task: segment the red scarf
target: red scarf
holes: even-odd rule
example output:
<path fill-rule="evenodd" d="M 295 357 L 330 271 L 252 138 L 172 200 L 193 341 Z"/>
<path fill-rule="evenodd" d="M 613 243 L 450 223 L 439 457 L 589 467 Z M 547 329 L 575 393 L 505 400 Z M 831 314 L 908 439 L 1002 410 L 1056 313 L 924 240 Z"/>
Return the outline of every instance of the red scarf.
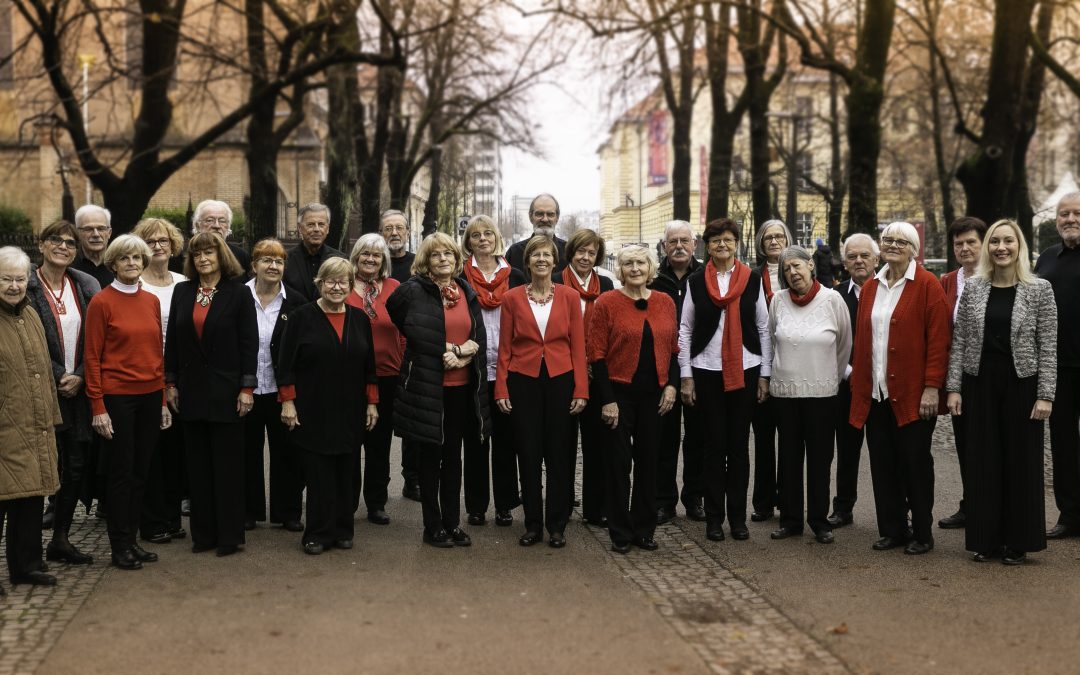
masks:
<path fill-rule="evenodd" d="M 577 292 L 581 299 L 585 301 L 585 308 L 583 318 L 583 324 L 588 330 L 590 313 L 594 303 L 601 293 L 598 275 L 595 271 L 591 274 L 587 289 L 582 287 L 574 271 L 568 267 L 564 269 L 562 276 L 564 284 Z"/>
<path fill-rule="evenodd" d="M 771 305 L 771 301 L 774 295 L 774 293 L 771 288 L 771 281 L 767 262 L 764 262 L 759 271 L 762 279 L 766 300 L 767 306 Z"/>
<path fill-rule="evenodd" d="M 508 282 L 511 270 L 510 266 L 505 266 L 496 272 L 491 282 L 487 281 L 484 274 L 478 267 L 474 265 L 471 257 L 466 260 L 464 268 L 467 281 L 476 290 L 479 303 L 485 309 L 491 310 L 501 306 L 504 293 L 508 290 Z"/>
<path fill-rule="evenodd" d="M 803 307 L 810 303 L 814 299 L 821 288 L 822 287 L 819 281 L 815 279 L 811 288 L 805 296 L 798 296 L 793 288 L 789 290 L 789 296 L 793 303 L 798 306 Z"/>
<path fill-rule="evenodd" d="M 743 368 L 743 342 L 739 300 L 747 285 L 751 272 L 750 268 L 736 259 L 731 275 L 727 296 L 721 296 L 717 274 L 717 270 L 711 258 L 705 268 L 704 275 L 708 296 L 717 307 L 726 312 L 725 326 L 722 337 L 721 356 L 721 365 L 725 391 L 733 391 L 746 387 Z"/>
<path fill-rule="evenodd" d="M 454 281 L 450 280 L 446 286 L 442 286 L 437 282 L 433 276 L 428 276 L 439 289 L 445 308 L 452 308 L 456 306 L 460 299 L 460 290 Z"/>

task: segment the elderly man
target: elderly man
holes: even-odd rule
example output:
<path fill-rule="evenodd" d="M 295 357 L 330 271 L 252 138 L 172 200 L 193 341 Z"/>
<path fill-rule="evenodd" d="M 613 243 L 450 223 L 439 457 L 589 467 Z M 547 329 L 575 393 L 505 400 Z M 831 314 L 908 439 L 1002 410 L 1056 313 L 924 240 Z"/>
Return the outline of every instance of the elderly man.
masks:
<path fill-rule="evenodd" d="M 543 193 L 534 198 L 530 204 L 529 211 L 529 217 L 534 229 L 530 236 L 543 235 L 553 238 L 558 252 L 559 259 L 554 272 L 559 272 L 566 266 L 567 262 L 565 255 L 565 241 L 555 235 L 555 228 L 560 218 L 560 208 L 556 199 L 551 194 Z M 524 251 L 528 242 L 528 237 L 510 246 L 506 253 L 506 260 L 512 267 L 521 271 L 528 277 L 527 271 L 524 259 Z"/>
<path fill-rule="evenodd" d="M 702 474 L 703 470 L 703 442 L 698 409 L 694 407 L 685 407 L 677 396 L 673 408 L 661 421 L 660 449 L 657 458 L 657 482 L 656 499 L 658 524 L 664 524 L 675 516 L 676 503 L 681 500 L 677 481 L 677 470 L 680 442 L 683 453 L 683 484 L 681 499 L 688 518 L 695 521 L 704 521 Z M 689 276 L 702 267 L 702 263 L 693 257 L 695 235 L 689 221 L 673 220 L 666 225 L 663 243 L 664 258 L 650 288 L 668 294 L 674 301 L 680 317 Z"/>
<path fill-rule="evenodd" d="M 238 245 L 228 241 L 231 230 L 233 215 L 232 209 L 224 202 L 216 200 L 204 200 L 198 204 L 194 211 L 192 233 L 196 234 L 209 231 L 216 233 L 225 240 L 227 245 L 240 264 L 243 271 L 237 278 L 246 279 L 251 271 L 251 256 Z"/>
<path fill-rule="evenodd" d="M 406 215 L 401 211 L 394 209 L 390 209 L 383 212 L 381 216 L 379 232 L 386 241 L 391 258 L 391 277 L 402 283 L 412 276 L 411 267 L 415 258 L 415 254 L 407 250 L 410 237 L 410 228 Z"/>
<path fill-rule="evenodd" d="M 293 248 L 287 255 L 284 278 L 285 285 L 296 290 L 309 301 L 316 300 L 320 297 L 314 281 L 320 267 L 324 261 L 332 257 L 347 258 L 344 253 L 327 245 L 325 241 L 329 232 L 330 212 L 328 207 L 320 203 L 310 203 L 301 208 L 298 215 L 298 227 L 301 243 Z"/>
<path fill-rule="evenodd" d="M 837 451 L 836 470 L 836 494 L 833 500 L 833 512 L 828 519 L 829 524 L 835 528 L 853 523 L 852 511 L 857 498 L 858 473 L 865 430 L 851 426 L 848 419 L 851 405 L 851 392 L 849 383 L 846 379 L 839 384 L 835 435 Z M 837 288 L 849 309 L 853 341 L 861 286 L 875 274 L 880 254 L 878 243 L 867 234 L 857 233 L 847 238 L 841 245 L 841 256 L 850 280 Z M 846 372 L 850 374 L 850 364 Z"/>
<path fill-rule="evenodd" d="M 949 303 L 951 321 L 955 322 L 966 280 L 972 278 L 976 272 L 981 252 L 983 239 L 987 229 L 986 223 L 978 218 L 965 216 L 956 219 L 948 228 L 948 236 L 951 241 L 955 257 L 961 267 L 942 276 L 941 281 Z M 966 527 L 965 503 L 967 479 L 965 467 L 964 416 L 952 415 L 951 420 L 954 433 L 955 446 L 961 474 L 962 494 L 958 511 L 952 515 L 940 520 L 937 525 L 943 529 L 956 529 Z"/>
<path fill-rule="evenodd" d="M 1050 247 L 1039 256 L 1035 269 L 1037 275 L 1051 282 L 1058 310 L 1058 361 L 1056 398 L 1050 420 L 1050 432 L 1055 500 L 1060 513 L 1057 524 L 1047 532 L 1048 540 L 1080 535 L 1080 433 L 1077 428 L 1080 421 L 1080 312 L 1076 311 L 1080 304 L 1080 191 L 1063 196 L 1057 205 L 1056 226 L 1063 242 Z"/>
<path fill-rule="evenodd" d="M 102 289 L 112 283 L 115 274 L 104 265 L 104 254 L 111 236 L 111 215 L 109 211 L 97 205 L 87 204 L 77 210 L 74 217 L 79 243 L 79 253 L 71 268 L 93 276 Z"/>

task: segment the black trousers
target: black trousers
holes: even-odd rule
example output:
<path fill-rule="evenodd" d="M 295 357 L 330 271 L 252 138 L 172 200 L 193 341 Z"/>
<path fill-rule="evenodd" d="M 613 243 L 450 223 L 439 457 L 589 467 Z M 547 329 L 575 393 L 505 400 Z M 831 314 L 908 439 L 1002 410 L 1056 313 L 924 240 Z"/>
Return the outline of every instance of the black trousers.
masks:
<path fill-rule="evenodd" d="M 776 439 L 778 427 L 776 404 L 770 396 L 763 402 L 755 404 L 752 420 L 755 442 L 754 453 L 755 458 L 752 501 L 753 509 L 760 513 L 769 513 L 780 504 L 777 463 L 777 448 Z"/>
<path fill-rule="evenodd" d="M 1003 361 L 983 355 L 979 376 L 965 375 L 962 382 L 962 419 L 966 419 L 968 452 L 967 519 L 965 532 L 966 548 L 971 551 L 992 552 L 1004 547 L 1021 552 L 1039 551 L 1046 548 L 1045 527 L 1045 499 L 1043 465 L 1043 422 L 1029 419 L 1037 396 L 1037 377 L 1017 378 L 1010 356 Z"/>
<path fill-rule="evenodd" d="M 469 400 L 465 402 L 466 408 L 465 417 L 462 422 L 464 500 L 467 514 L 485 514 L 491 501 L 491 478 L 489 457 L 490 451 L 490 441 L 486 438 L 480 443 L 481 423 L 475 409 L 473 398 L 473 384 L 461 387 L 467 391 Z M 487 382 L 481 386 L 488 386 Z"/>
<path fill-rule="evenodd" d="M 492 404 L 492 434 L 490 438 L 491 474 L 492 492 L 496 511 L 510 511 L 521 504 L 518 462 L 511 416 L 503 413 L 494 406 L 494 381 L 488 381 L 489 400 Z M 469 504 L 468 465 L 466 471 L 466 506 Z M 466 440 L 466 453 L 468 453 L 468 440 Z"/>
<path fill-rule="evenodd" d="M 424 528 L 432 535 L 442 529 L 451 530 L 460 526 L 460 507 L 462 483 L 462 451 L 463 437 L 468 426 L 470 417 L 476 417 L 470 384 L 443 388 L 443 441 L 441 445 L 422 443 L 417 444 L 420 456 L 419 477 Z"/>
<path fill-rule="evenodd" d="M 883 537 L 904 538 L 907 528 L 907 512 L 910 507 L 913 533 L 916 540 L 925 543 L 933 543 L 931 526 L 934 495 L 934 471 L 931 444 L 936 418 L 929 420 L 920 419 L 898 427 L 890 401 L 872 401 L 866 425 L 866 436 L 870 460 L 879 534 Z"/>
<path fill-rule="evenodd" d="M 512 420 L 522 476 L 522 494 L 524 505 L 524 522 L 527 532 L 541 532 L 546 526 L 549 533 L 563 533 L 570 516 L 571 497 L 568 491 L 569 456 L 565 444 L 571 419 L 569 412 L 573 391 L 573 371 L 552 377 L 547 374 L 546 364 L 542 363 L 539 376 L 535 378 L 512 372 L 508 376 L 507 384 L 512 406 Z M 543 475 L 546 471 L 546 499 L 544 499 Z"/>
<path fill-rule="evenodd" d="M 1053 482 L 1055 501 L 1059 511 L 1058 523 L 1071 528 L 1080 528 L 1080 429 L 1080 368 L 1060 367 L 1058 371 L 1055 400 L 1049 422 L 1053 471 Z"/>
<path fill-rule="evenodd" d="M 951 420 L 954 436 L 956 452 L 960 470 L 962 489 L 959 511 L 966 514 L 966 508 L 968 484 L 968 464 L 967 460 L 966 421 L 965 416 L 951 416 Z"/>
<path fill-rule="evenodd" d="M 401 462 L 402 467 L 401 474 L 404 480 L 406 486 L 418 484 L 419 480 L 419 468 L 420 460 L 419 451 L 414 442 L 410 441 L 406 439 L 402 439 L 401 450 L 402 455 Z"/>
<path fill-rule="evenodd" d="M 241 545 L 245 542 L 244 525 L 243 422 L 223 423 L 203 421 L 184 421 L 184 432 L 187 460 L 191 513 L 189 521 L 193 545 L 202 548 Z"/>
<path fill-rule="evenodd" d="M 56 495 L 55 503 L 54 532 L 67 534 L 73 520 L 74 513 L 83 490 L 89 449 L 89 441 L 77 441 L 72 427 L 56 433 L 60 471 L 60 488 Z"/>
<path fill-rule="evenodd" d="M 41 569 L 43 552 L 41 530 L 41 517 L 45 501 L 43 495 L 0 501 L 0 534 L 3 534 L 3 527 L 5 519 L 7 524 L 6 539 L 6 552 L 8 564 L 9 579 L 14 579 Z"/>
<path fill-rule="evenodd" d="M 375 427 L 370 431 L 365 431 L 362 445 L 358 445 L 353 455 L 352 481 L 352 513 L 358 511 L 362 495 L 368 512 L 385 509 L 388 498 L 388 486 L 390 478 L 390 451 L 393 434 L 393 407 L 398 381 L 398 376 L 379 376 L 378 381 L 379 401 L 377 408 L 379 417 Z M 364 451 L 361 459 L 361 446 Z"/>
<path fill-rule="evenodd" d="M 590 399 L 584 410 L 576 417 L 571 417 L 569 422 L 570 452 L 568 468 L 569 490 L 572 511 L 573 503 L 579 429 L 581 442 L 582 470 L 581 508 L 583 518 L 592 521 L 599 521 L 606 516 L 606 495 L 607 473 L 604 456 L 604 441 L 607 434 L 601 418 L 601 407 L 596 389 L 590 383 Z"/>
<path fill-rule="evenodd" d="M 673 510 L 679 501 L 686 507 L 700 505 L 703 498 L 702 471 L 704 456 L 699 407 L 685 407 L 678 398 L 671 411 L 661 418 L 661 426 L 657 464 L 657 484 L 656 501 L 657 507 Z M 677 479 L 680 444 L 682 449 L 683 464 L 681 496 L 678 487 Z"/>
<path fill-rule="evenodd" d="M 612 383 L 619 411 L 618 425 L 615 429 L 606 428 L 606 509 L 611 542 L 625 543 L 644 538 L 652 539 L 657 524 L 655 500 L 656 484 L 655 474 L 661 419 L 657 412 L 661 395 L 659 388 L 643 389 L 617 383 Z M 631 472 L 634 478 L 631 487 Z"/>
<path fill-rule="evenodd" d="M 864 429 L 852 426 L 849 422 L 851 403 L 851 395 L 849 383 L 845 380 L 840 383 L 837 398 L 835 423 L 836 461 L 836 493 L 833 499 L 833 510 L 837 513 L 851 513 L 857 500 L 859 471 L 864 434 Z"/>
<path fill-rule="evenodd" d="M 140 531 L 144 538 L 167 532 L 175 532 L 181 528 L 181 502 L 184 497 L 184 465 L 183 426 L 176 421 L 170 428 L 160 432 L 156 448 L 150 463 L 143 500 Z"/>
<path fill-rule="evenodd" d="M 815 533 L 832 530 L 827 520 L 829 504 L 830 472 L 832 460 L 836 396 L 820 398 L 776 398 L 774 408 L 779 424 L 780 526 L 797 531 L 803 531 L 803 466 L 806 472 L 806 522 Z"/>
<path fill-rule="evenodd" d="M 254 407 L 244 418 L 244 490 L 245 520 L 262 521 L 267 520 L 264 457 L 264 440 L 268 441 L 269 451 L 270 522 L 277 524 L 301 519 L 304 478 L 298 451 L 291 442 L 286 428 L 280 419 L 281 407 L 276 393 L 254 395 Z"/>
<path fill-rule="evenodd" d="M 324 454 L 299 449 L 307 487 L 307 510 L 306 527 L 302 537 L 303 543 L 318 543 L 325 546 L 340 540 L 351 540 L 354 536 L 353 503 L 353 477 L 355 457 L 354 453 Z"/>
<path fill-rule="evenodd" d="M 744 388 L 725 392 L 722 372 L 693 368 L 697 402 L 702 418 L 704 445 L 703 475 L 704 479 L 704 505 L 708 525 L 718 525 L 725 520 L 725 504 L 727 520 L 731 524 L 743 524 L 746 520 L 746 505 L 749 482 L 749 432 L 756 399 L 760 367 L 754 367 L 744 371 Z"/>
<path fill-rule="evenodd" d="M 119 552 L 134 544 L 141 519 L 141 513 L 147 475 L 160 431 L 161 421 L 162 395 L 161 390 L 147 394 L 133 395 L 104 395 L 103 402 L 112 422 L 114 436 L 102 444 L 107 470 L 107 529 L 113 552 Z"/>

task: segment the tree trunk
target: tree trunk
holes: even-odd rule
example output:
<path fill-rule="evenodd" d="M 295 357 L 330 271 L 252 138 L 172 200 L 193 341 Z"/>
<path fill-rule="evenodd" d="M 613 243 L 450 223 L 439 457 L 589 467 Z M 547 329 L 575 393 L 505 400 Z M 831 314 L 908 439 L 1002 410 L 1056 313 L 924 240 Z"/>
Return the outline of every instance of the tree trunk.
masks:
<path fill-rule="evenodd" d="M 729 207 L 730 187 L 734 145 L 737 126 L 733 127 L 725 120 L 716 118 L 715 112 L 712 127 L 708 174 L 708 192 L 705 219 L 706 223 L 719 217 L 728 217 Z"/>
<path fill-rule="evenodd" d="M 672 181 L 672 219 L 689 221 L 691 217 L 690 192 L 691 157 L 691 140 L 692 104 L 672 112 L 673 128 L 672 140 L 673 154 Z"/>
<path fill-rule="evenodd" d="M 840 256 L 844 197 L 846 192 L 843 171 L 842 147 L 839 110 L 839 81 L 835 74 L 829 73 L 829 99 L 830 117 L 828 123 L 830 138 L 830 194 L 827 199 L 827 236 L 830 249 L 835 255 Z"/>
<path fill-rule="evenodd" d="M 751 189 L 753 220 L 753 231 L 756 238 L 757 229 L 764 223 L 777 215 L 776 208 L 770 188 L 768 120 L 766 116 L 768 109 L 768 99 L 762 101 L 760 97 L 753 96 L 748 109 L 750 132 L 750 155 Z"/>
<path fill-rule="evenodd" d="M 356 205 L 358 184 L 357 161 L 354 146 L 354 130 L 358 99 L 355 66 L 343 65 L 330 68 L 327 73 L 328 113 L 328 126 L 326 147 L 327 179 L 324 199 L 331 212 L 331 222 L 327 241 L 337 248 L 346 238 L 350 217 Z"/>

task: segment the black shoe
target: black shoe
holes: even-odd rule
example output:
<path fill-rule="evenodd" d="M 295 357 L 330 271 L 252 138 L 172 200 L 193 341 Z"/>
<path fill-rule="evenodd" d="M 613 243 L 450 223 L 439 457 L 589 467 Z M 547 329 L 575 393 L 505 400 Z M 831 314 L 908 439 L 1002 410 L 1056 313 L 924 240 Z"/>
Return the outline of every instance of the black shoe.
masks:
<path fill-rule="evenodd" d="M 486 515 L 483 513 L 469 513 L 467 519 L 467 521 L 470 526 L 481 526 L 486 525 Z"/>
<path fill-rule="evenodd" d="M 53 539 L 48 545 L 46 549 L 46 560 L 53 561 L 59 561 L 77 565 L 92 564 L 93 557 L 80 551 L 76 548 L 65 538 L 61 539 Z"/>
<path fill-rule="evenodd" d="M 641 537 L 636 539 L 634 543 L 638 548 L 648 551 L 656 551 L 659 547 L 655 540 L 649 537 Z"/>
<path fill-rule="evenodd" d="M 216 548 L 216 544 L 192 544 L 192 552 L 196 554 L 212 550 Z"/>
<path fill-rule="evenodd" d="M 532 546 L 538 543 L 542 540 L 542 535 L 538 532 L 528 531 L 519 538 L 519 544 L 522 546 Z"/>
<path fill-rule="evenodd" d="M 182 528 L 177 528 L 174 530 L 167 531 L 171 539 L 183 539 L 187 537 L 187 532 Z"/>
<path fill-rule="evenodd" d="M 730 525 L 731 535 L 734 540 L 745 540 L 749 539 L 750 535 L 749 531 L 745 523 L 738 523 L 736 524 Z"/>
<path fill-rule="evenodd" d="M 316 542 L 308 542 L 303 544 L 303 549 L 306 554 L 313 555 L 319 555 L 323 553 L 324 549 L 323 544 Z"/>
<path fill-rule="evenodd" d="M 815 539 L 818 543 L 825 544 L 832 544 L 835 540 L 832 531 L 828 530 L 823 530 L 815 533 Z"/>
<path fill-rule="evenodd" d="M 657 510 L 657 524 L 662 525 L 671 521 L 676 516 L 674 509 L 662 507 Z"/>
<path fill-rule="evenodd" d="M 505 527 L 512 525 L 513 521 L 513 517 L 510 511 L 496 511 L 495 522 L 496 526 Z"/>
<path fill-rule="evenodd" d="M 353 548 L 354 544 L 353 539 L 340 539 L 334 541 L 333 546 L 336 548 L 344 550 L 349 550 Z"/>
<path fill-rule="evenodd" d="M 770 534 L 770 539 L 779 540 L 802 535 L 802 531 L 791 528 L 785 526 L 781 526 Z"/>
<path fill-rule="evenodd" d="M 599 519 L 584 519 L 584 522 L 589 525 L 606 529 L 608 528 L 608 520 L 606 517 L 602 517 Z"/>
<path fill-rule="evenodd" d="M 459 527 L 451 529 L 450 533 L 450 537 L 453 543 L 453 545 L 461 547 L 467 547 L 472 545 L 470 536 Z"/>
<path fill-rule="evenodd" d="M 172 542 L 172 536 L 167 532 L 160 532 L 149 535 L 142 535 L 140 538 L 145 541 L 155 544 L 167 544 Z"/>
<path fill-rule="evenodd" d="M 962 511 L 958 511 L 952 515 L 938 521 L 938 527 L 942 529 L 960 529 L 966 527 L 966 514 Z"/>
<path fill-rule="evenodd" d="M 141 563 L 157 562 L 159 558 L 156 553 L 146 551 L 139 545 L 134 543 L 129 547 L 132 553 Z"/>
<path fill-rule="evenodd" d="M 611 544 L 611 550 L 614 552 L 619 553 L 624 555 L 629 553 L 631 549 L 631 545 L 629 543 L 621 542 L 615 542 L 614 540 Z"/>
<path fill-rule="evenodd" d="M 244 531 L 253 531 L 256 527 L 256 520 L 244 520 Z"/>
<path fill-rule="evenodd" d="M 18 584 L 28 584 L 38 586 L 55 586 L 57 582 L 56 577 L 39 570 L 33 570 L 22 575 L 11 577 L 10 581 L 13 585 Z"/>
<path fill-rule="evenodd" d="M 302 532 L 305 528 L 304 523 L 297 519 L 285 521 L 282 526 L 286 531 L 293 532 Z"/>
<path fill-rule="evenodd" d="M 919 555 L 927 553 L 932 550 L 934 546 L 933 542 L 921 542 L 916 540 L 909 543 L 904 549 L 904 553 L 908 555 Z"/>
<path fill-rule="evenodd" d="M 240 547 L 237 545 L 223 545 L 217 547 L 216 554 L 217 557 L 224 557 L 236 554 L 240 551 Z"/>
<path fill-rule="evenodd" d="M 1026 553 L 1007 549 L 1002 557 L 1002 563 L 1006 565 L 1021 565 L 1027 562 Z"/>
<path fill-rule="evenodd" d="M 718 542 L 725 540 L 725 534 L 722 525 L 716 524 L 718 525 L 707 525 L 706 530 L 706 536 L 709 540 Z"/>
<path fill-rule="evenodd" d="M 698 504 L 686 507 L 686 518 L 695 522 L 706 522 L 706 515 L 703 506 Z"/>
<path fill-rule="evenodd" d="M 142 569 L 143 565 L 135 556 L 131 550 L 125 550 L 118 552 L 114 552 L 111 557 L 111 561 L 112 565 L 120 569 L 127 570 L 135 570 Z"/>
<path fill-rule="evenodd" d="M 181 503 L 181 516 L 189 517 L 191 513 L 191 504 L 190 499 L 183 499 Z M 100 505 L 99 508 L 100 511 Z"/>
<path fill-rule="evenodd" d="M 403 497 L 417 502 L 421 501 L 420 487 L 418 483 L 414 483 L 412 484 L 407 484 L 403 487 L 402 494 Z"/>
<path fill-rule="evenodd" d="M 549 539 L 548 543 L 551 548 L 562 548 L 566 546 L 566 541 L 563 533 L 559 532 L 557 533 L 551 533 Z"/>
<path fill-rule="evenodd" d="M 444 548 L 451 548 L 455 545 L 451 539 L 450 534 L 444 529 L 440 529 L 433 533 L 429 533 L 429 531 L 425 529 L 423 537 L 423 542 L 435 547 Z"/>
<path fill-rule="evenodd" d="M 883 537 L 872 545 L 872 549 L 880 551 L 887 550 L 903 546 L 908 542 L 906 538 Z"/>
<path fill-rule="evenodd" d="M 827 518 L 827 522 L 834 528 L 842 527 L 853 523 L 853 515 L 849 512 L 841 512 L 835 511 Z"/>
<path fill-rule="evenodd" d="M 751 520 L 754 522 L 763 522 L 767 521 L 773 517 L 774 513 L 773 509 L 768 509 L 770 510 L 760 512 L 756 510 L 751 513 Z"/>
<path fill-rule="evenodd" d="M 1059 523 L 1046 532 L 1046 539 L 1062 539 L 1080 534 L 1080 530 L 1074 529 L 1073 527 L 1060 523 Z"/>
<path fill-rule="evenodd" d="M 989 562 L 997 555 L 993 552 L 977 552 L 972 555 L 972 562 Z"/>
<path fill-rule="evenodd" d="M 388 525 L 391 521 L 389 515 L 382 509 L 375 509 L 371 510 L 368 510 L 367 516 L 367 520 L 372 523 L 378 525 Z"/>

